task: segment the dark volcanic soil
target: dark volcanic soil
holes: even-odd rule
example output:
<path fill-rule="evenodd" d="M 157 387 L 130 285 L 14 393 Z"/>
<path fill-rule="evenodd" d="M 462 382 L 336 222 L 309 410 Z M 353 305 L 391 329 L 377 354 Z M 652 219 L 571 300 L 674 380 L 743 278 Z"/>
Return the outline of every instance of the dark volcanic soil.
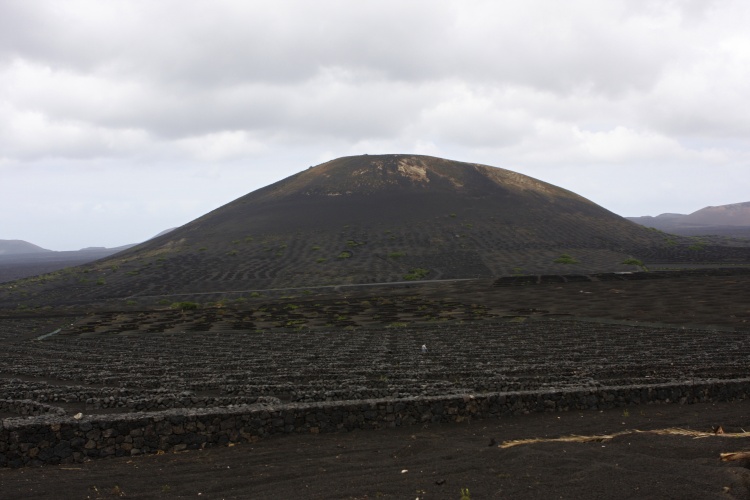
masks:
<path fill-rule="evenodd" d="M 234 377 L 251 369 L 247 363 L 238 368 L 228 361 L 255 359 L 240 347 L 243 333 L 259 340 L 278 336 L 279 343 L 311 345 L 328 335 L 351 354 L 349 362 L 372 355 L 385 367 L 394 355 L 373 350 L 379 337 L 400 347 L 425 335 L 435 352 L 451 332 L 466 336 L 463 345 L 474 350 L 440 357 L 464 375 L 524 365 L 552 377 L 565 359 L 555 359 L 544 346 L 545 324 L 564 324 L 546 338 L 562 355 L 591 361 L 596 354 L 589 348 L 606 334 L 627 333 L 598 347 L 610 360 L 602 365 L 645 370 L 647 366 L 666 377 L 702 374 L 731 377 L 747 372 L 750 311 L 750 275 L 745 271 L 718 272 L 713 270 L 644 279 L 588 280 L 573 277 L 517 278 L 527 285 L 506 280 L 401 287 L 345 288 L 281 297 L 270 295 L 182 314 L 144 310 L 104 311 L 86 316 L 74 309 L 13 313 L 0 318 L 0 343 L 8 357 L 23 354 L 39 361 L 26 376 L 47 394 L 40 381 L 59 386 L 86 381 L 91 392 L 148 379 L 156 375 L 116 372 L 121 368 L 141 369 L 142 350 L 159 346 L 159 371 L 180 391 L 184 383 L 224 374 Z M 721 462 L 720 453 L 750 450 L 750 437 L 729 437 L 750 429 L 750 401 L 692 405 L 645 405 L 614 410 L 525 415 L 453 425 L 434 424 L 377 431 L 275 437 L 264 441 L 181 453 L 100 460 L 79 464 L 0 470 L 0 498 L 315 498 L 460 499 L 462 488 L 468 488 L 472 498 L 634 498 L 750 498 L 750 473 L 745 462 Z M 727 433 L 703 437 L 639 432 L 586 442 L 543 442 L 500 448 L 508 440 L 558 438 L 572 435 L 599 436 L 630 430 L 686 429 L 710 433 L 718 425 Z M 342 384 L 348 373 L 343 361 L 321 355 L 316 380 L 329 373 L 333 384 Z M 316 371 L 313 356 L 288 363 L 288 380 Z M 209 371 L 207 340 L 217 339 L 213 349 L 224 352 L 225 367 Z M 374 388 L 381 382 L 364 361 L 355 373 Z M 63 324 L 72 325 L 47 342 L 30 340 Z M 96 378 L 95 368 L 104 362 L 116 382 Z M 482 341 L 494 334 L 513 335 L 517 343 Z M 189 337 L 171 354 L 163 346 Z M 696 372 L 700 356 L 709 372 Z M 497 362 L 518 355 L 517 365 Z M 391 372 L 388 384 L 397 382 L 399 372 Z M 183 367 L 178 360 L 187 353 L 191 355 Z M 258 350 L 265 345 L 248 343 Z"/>
<path fill-rule="evenodd" d="M 712 426 L 721 425 L 727 432 L 750 428 L 750 402 L 698 406 L 652 405 L 623 410 L 534 415 L 456 425 L 429 425 L 384 431 L 359 431 L 338 434 L 287 436 L 246 444 L 184 453 L 103 460 L 74 465 L 0 471 L 0 498 L 183 498 L 366 499 L 385 498 L 408 499 L 460 499 L 461 489 L 468 488 L 472 499 L 528 498 L 597 499 L 709 499 L 750 498 L 750 472 L 743 463 L 720 461 L 720 453 L 750 449 L 750 437 L 732 438 L 728 434 L 699 438 L 688 436 L 633 433 L 602 441 L 580 442 L 543 442 L 500 448 L 505 441 L 535 438 L 549 439 L 572 435 L 597 436 L 628 430 L 644 431 L 683 428 L 710 432 Z"/>

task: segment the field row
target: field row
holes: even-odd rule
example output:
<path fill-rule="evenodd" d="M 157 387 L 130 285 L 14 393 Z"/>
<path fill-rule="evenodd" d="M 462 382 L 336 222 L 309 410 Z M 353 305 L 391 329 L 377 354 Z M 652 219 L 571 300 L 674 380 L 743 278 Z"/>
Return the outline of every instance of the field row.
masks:
<path fill-rule="evenodd" d="M 44 340 L 7 342 L 0 366 L 5 382 L 0 384 L 0 399 L 27 399 L 47 404 L 65 403 L 71 411 L 77 408 L 87 411 L 114 408 L 126 410 L 256 403 L 259 397 L 290 401 L 322 401 L 563 388 L 609 386 L 738 378 L 745 376 L 750 357 L 750 337 L 738 332 L 625 326 L 554 320 L 529 320 L 520 323 L 493 321 L 444 325 L 344 330 L 259 331 L 235 330 L 201 332 L 76 336 L 53 335 Z"/>

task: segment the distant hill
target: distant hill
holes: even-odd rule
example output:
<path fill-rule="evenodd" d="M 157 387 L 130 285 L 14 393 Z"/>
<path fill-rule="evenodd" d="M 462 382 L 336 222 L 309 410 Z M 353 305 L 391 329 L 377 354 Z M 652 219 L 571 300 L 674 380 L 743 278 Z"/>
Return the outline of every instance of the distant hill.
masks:
<path fill-rule="evenodd" d="M 40 247 L 31 243 L 21 240 L 0 240 L 0 256 L 10 255 L 33 254 L 39 254 L 52 251 Z"/>
<path fill-rule="evenodd" d="M 89 247 L 76 251 L 55 251 L 44 249 L 36 245 L 20 240 L 0 240 L 0 283 L 37 275 L 54 272 L 66 268 L 81 265 L 107 257 L 132 247 L 137 244 L 128 244 L 113 248 L 99 247 Z M 175 228 L 171 228 L 159 233 L 156 237 L 166 234 Z"/>
<path fill-rule="evenodd" d="M 364 155 L 337 159 L 310 168 L 233 201 L 173 231 L 67 274 L 47 278 L 39 289 L 39 300 L 86 301 L 182 294 L 211 294 L 231 291 L 289 287 L 487 277 L 529 273 L 574 273 L 639 270 L 625 260 L 651 255 L 653 249 L 665 248 L 665 237 L 633 223 L 572 192 L 505 169 L 416 155 Z"/>
<path fill-rule="evenodd" d="M 666 232 L 685 236 L 714 235 L 733 237 L 750 238 L 750 202 L 739 203 L 719 206 L 712 206 L 706 207 L 690 214 L 676 214 L 672 213 L 662 214 L 658 216 L 628 217 L 629 220 L 648 227 L 652 227 Z"/>

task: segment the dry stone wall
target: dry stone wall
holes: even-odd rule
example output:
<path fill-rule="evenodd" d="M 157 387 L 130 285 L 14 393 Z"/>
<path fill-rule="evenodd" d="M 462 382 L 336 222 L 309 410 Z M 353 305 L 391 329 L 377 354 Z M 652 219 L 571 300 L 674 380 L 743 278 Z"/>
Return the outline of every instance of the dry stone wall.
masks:
<path fill-rule="evenodd" d="M 331 432 L 358 429 L 380 429 L 429 422 L 460 422 L 476 419 L 496 418 L 535 412 L 552 412 L 576 410 L 598 410 L 642 404 L 665 403 L 689 404 L 703 402 L 743 400 L 750 396 L 750 378 L 743 379 L 585 389 L 567 389 L 555 391 L 533 391 L 355 401 L 341 401 L 269 405 L 262 404 L 206 409 L 172 410 L 111 415 L 85 416 L 79 419 L 49 415 L 25 418 L 6 418 L 0 426 L 0 466 L 9 467 L 80 462 L 90 459 L 141 455 L 160 451 L 171 452 L 261 439 L 276 434 Z"/>
<path fill-rule="evenodd" d="M 0 399 L 0 413 L 12 413 L 24 416 L 34 416 L 52 414 L 50 415 L 64 416 L 66 413 L 64 409 L 54 406 L 27 399 Z"/>

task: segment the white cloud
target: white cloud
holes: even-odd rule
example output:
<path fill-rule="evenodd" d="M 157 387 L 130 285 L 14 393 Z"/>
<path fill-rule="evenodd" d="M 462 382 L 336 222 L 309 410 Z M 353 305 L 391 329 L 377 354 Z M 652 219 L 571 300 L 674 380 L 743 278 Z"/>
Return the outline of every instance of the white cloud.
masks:
<path fill-rule="evenodd" d="M 24 226 L 46 228 L 28 236 L 35 244 L 54 231 L 42 218 L 54 190 L 48 179 L 80 198 L 61 212 L 76 222 L 89 212 L 102 214 L 100 235 L 140 234 L 132 220 L 150 208 L 133 197 L 164 200 L 169 212 L 184 222 L 206 210 L 311 165 L 340 155 L 385 152 L 415 152 L 512 168 L 564 186 L 629 215 L 652 212 L 671 202 L 676 208 L 742 200 L 750 183 L 750 114 L 746 110 L 750 75 L 750 5 L 740 0 L 614 0 L 570 0 L 399 2 L 394 0 L 351 2 L 343 0 L 255 2 L 224 0 L 208 3 L 180 2 L 9 0 L 0 5 L 0 211 L 13 214 L 14 199 L 40 218 L 2 226 L 4 232 Z M 620 196 L 609 191 L 614 172 L 632 172 L 618 183 Z M 208 181 L 216 197 L 194 206 L 182 201 L 203 198 Z M 83 188 L 91 182 L 111 190 Z M 150 217 L 150 221 L 167 224 L 167 219 Z"/>

